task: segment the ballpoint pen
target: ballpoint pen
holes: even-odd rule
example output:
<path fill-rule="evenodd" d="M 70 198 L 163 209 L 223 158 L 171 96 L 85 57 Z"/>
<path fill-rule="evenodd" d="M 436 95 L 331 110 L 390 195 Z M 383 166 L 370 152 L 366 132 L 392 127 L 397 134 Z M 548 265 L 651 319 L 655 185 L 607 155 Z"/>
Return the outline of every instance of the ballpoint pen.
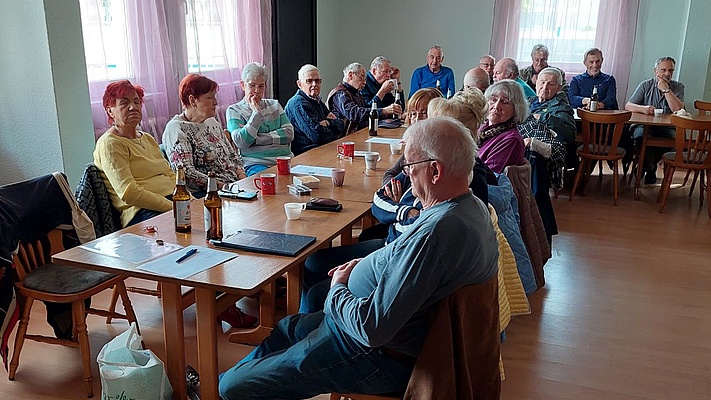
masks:
<path fill-rule="evenodd" d="M 176 260 L 176 263 L 179 263 L 185 260 L 197 252 L 197 248 L 196 250 L 195 248 L 188 251 L 182 256 Z"/>

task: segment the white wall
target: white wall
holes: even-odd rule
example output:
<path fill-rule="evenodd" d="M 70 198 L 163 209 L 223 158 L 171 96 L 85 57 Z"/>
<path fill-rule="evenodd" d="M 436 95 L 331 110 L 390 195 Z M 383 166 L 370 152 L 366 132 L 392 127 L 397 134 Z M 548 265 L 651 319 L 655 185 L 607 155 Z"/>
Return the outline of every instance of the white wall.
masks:
<path fill-rule="evenodd" d="M 78 181 L 83 165 L 90 161 L 94 145 L 88 96 L 78 0 L 2 0 L 0 4 L 0 86 L 0 172 L 0 185 L 47 174 L 56 171 L 64 171 L 73 185 Z"/>
<path fill-rule="evenodd" d="M 341 78 L 341 69 L 351 61 L 359 61 L 368 67 L 371 60 L 380 53 L 386 56 L 403 71 L 401 77 L 405 91 L 409 93 L 409 81 L 412 71 L 425 63 L 426 50 L 433 44 L 441 44 L 445 51 L 445 63 L 454 69 L 458 87 L 466 70 L 477 65 L 480 56 L 489 52 L 493 14 L 493 1 L 477 2 L 461 0 L 434 2 L 395 0 L 366 0 L 355 2 L 322 1 L 318 5 L 317 27 L 318 43 L 317 51 L 319 67 L 324 80 L 324 91 L 333 87 Z M 709 44 L 711 33 L 711 8 L 708 0 L 684 0 L 673 2 L 662 0 L 641 0 L 633 58 L 629 82 L 618 82 L 619 86 L 627 85 L 629 96 L 641 80 L 651 78 L 654 60 L 669 54 L 678 60 L 676 78 L 686 84 L 687 109 L 693 108 L 693 100 L 699 98 L 711 99 L 711 50 Z"/>
<path fill-rule="evenodd" d="M 384 55 L 401 69 L 401 79 L 405 93 L 409 93 L 410 79 L 413 70 L 425 64 L 426 54 L 431 45 L 442 45 L 445 53 L 445 64 L 453 68 L 458 88 L 467 70 L 477 65 L 480 56 L 489 52 L 492 24 L 493 2 L 474 2 L 467 0 L 451 0 L 444 2 L 363 0 L 355 2 L 318 1 L 317 30 L 318 41 L 317 46 L 318 65 L 324 80 L 324 91 L 333 87 L 342 79 L 342 69 L 350 62 L 357 61 L 369 68 L 370 63 L 377 55 Z M 337 68 L 337 74 L 326 68 Z"/>

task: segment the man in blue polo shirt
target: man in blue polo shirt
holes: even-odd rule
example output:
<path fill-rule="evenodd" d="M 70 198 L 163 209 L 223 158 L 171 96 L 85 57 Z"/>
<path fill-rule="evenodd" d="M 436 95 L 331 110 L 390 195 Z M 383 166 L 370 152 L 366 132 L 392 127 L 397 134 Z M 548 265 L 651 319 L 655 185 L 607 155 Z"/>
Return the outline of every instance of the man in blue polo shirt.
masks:
<path fill-rule="evenodd" d="M 438 45 L 434 45 L 428 50 L 427 57 L 427 64 L 414 70 L 412 75 L 409 98 L 418 90 L 422 88 L 435 87 L 438 80 L 443 95 L 450 93 L 452 96 L 455 92 L 455 79 L 453 70 L 446 66 L 442 65 L 444 58 L 442 47 Z"/>

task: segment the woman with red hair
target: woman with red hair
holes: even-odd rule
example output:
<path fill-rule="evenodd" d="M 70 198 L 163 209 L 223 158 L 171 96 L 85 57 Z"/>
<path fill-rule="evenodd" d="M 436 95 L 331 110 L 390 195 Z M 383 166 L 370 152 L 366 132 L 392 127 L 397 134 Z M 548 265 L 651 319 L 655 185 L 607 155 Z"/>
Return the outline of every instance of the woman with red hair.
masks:
<path fill-rule="evenodd" d="M 121 222 L 124 227 L 137 223 L 172 209 L 172 202 L 170 198 L 175 188 L 175 176 L 168 163 L 163 157 L 158 144 L 150 134 L 137 130 L 142 117 L 142 108 L 144 93 L 143 88 L 133 84 L 126 79 L 108 84 L 103 97 L 103 105 L 107 113 L 108 121 L 112 125 L 97 141 L 93 156 L 95 164 L 101 172 L 114 207 L 121 212 Z"/>
<path fill-rule="evenodd" d="M 216 113 L 218 84 L 207 77 L 197 74 L 188 74 L 179 84 L 179 95 L 184 111 L 172 118 L 165 127 L 162 139 L 169 161 L 174 169 L 179 165 L 184 165 L 188 189 L 197 197 L 203 197 L 206 191 L 208 171 L 215 172 L 220 187 L 223 183 L 233 182 L 246 177 L 241 157 L 234 146 L 229 142 L 220 124 L 215 118 Z"/>

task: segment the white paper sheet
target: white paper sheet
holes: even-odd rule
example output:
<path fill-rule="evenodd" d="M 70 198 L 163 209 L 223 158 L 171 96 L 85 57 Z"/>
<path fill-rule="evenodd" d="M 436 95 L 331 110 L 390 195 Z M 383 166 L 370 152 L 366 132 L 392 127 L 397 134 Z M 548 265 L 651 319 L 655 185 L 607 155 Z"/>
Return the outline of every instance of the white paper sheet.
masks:
<path fill-rule="evenodd" d="M 298 165 L 291 168 L 291 173 L 299 175 L 312 175 L 331 178 L 331 172 L 334 167 L 326 167 L 314 166 L 302 165 Z"/>
<path fill-rule="evenodd" d="M 182 248 L 180 245 L 169 243 L 158 244 L 154 238 L 129 233 L 125 233 L 118 236 L 101 238 L 97 240 L 81 245 L 84 249 L 104 255 L 125 260 L 133 263 L 138 264 L 166 255 Z"/>
<path fill-rule="evenodd" d="M 238 256 L 238 253 L 222 251 L 206 247 L 191 245 L 180 251 L 174 252 L 139 266 L 138 269 L 147 271 L 166 276 L 170 276 L 183 279 L 202 271 L 225 262 Z M 190 249 L 197 249 L 197 252 L 179 263 L 175 261 L 187 253 Z"/>
<path fill-rule="evenodd" d="M 366 143 L 370 143 L 387 144 L 403 142 L 401 138 L 392 138 L 376 137 L 372 137 L 368 139 L 367 138 Z"/>

